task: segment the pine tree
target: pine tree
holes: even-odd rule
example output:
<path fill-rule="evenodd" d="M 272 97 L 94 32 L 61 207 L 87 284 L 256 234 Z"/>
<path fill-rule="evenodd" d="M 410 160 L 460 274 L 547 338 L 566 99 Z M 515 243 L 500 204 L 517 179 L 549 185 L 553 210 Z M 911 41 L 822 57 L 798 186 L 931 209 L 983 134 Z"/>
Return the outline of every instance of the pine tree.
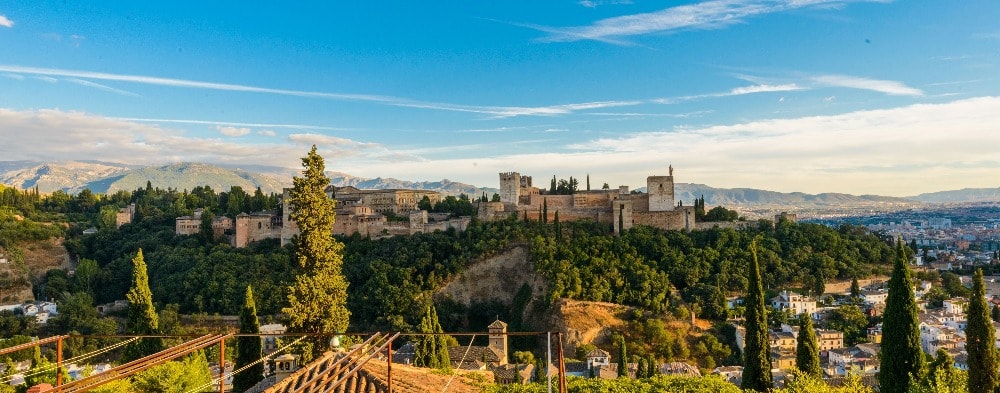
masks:
<path fill-rule="evenodd" d="M 622 378 L 628 378 L 627 348 L 624 336 L 619 336 L 619 340 L 618 344 L 619 348 L 619 357 L 617 373 L 617 377 Z"/>
<path fill-rule="evenodd" d="M 158 324 L 158 317 L 152 301 L 152 295 L 150 290 L 146 264 L 141 249 L 138 249 L 136 256 L 132 259 L 133 269 L 132 285 L 125 297 L 129 303 L 125 330 L 128 334 L 141 335 L 153 335 L 159 333 Z M 162 349 L 162 338 L 141 338 L 126 346 L 123 352 L 123 362 L 134 360 L 156 353 Z"/>
<path fill-rule="evenodd" d="M 806 314 L 800 315 L 799 332 L 797 337 L 796 358 L 796 367 L 803 372 L 818 378 L 822 377 L 822 373 L 819 358 L 819 349 L 816 335 L 811 318 Z"/>
<path fill-rule="evenodd" d="M 343 244 L 332 238 L 331 229 L 335 220 L 334 201 L 328 198 L 325 190 L 331 182 L 325 174 L 324 159 L 316 151 L 314 144 L 307 156 L 302 158 L 303 177 L 293 177 L 293 187 L 288 195 L 291 208 L 290 218 L 296 222 L 301 233 L 293 239 L 296 260 L 302 270 L 288 290 L 288 306 L 282 310 L 288 319 L 289 331 L 318 334 L 332 334 L 344 332 L 348 326 L 350 314 L 346 307 L 347 284 L 342 271 L 342 256 Z M 311 340 L 314 353 L 319 355 L 327 346 L 328 337 L 314 336 Z"/>
<path fill-rule="evenodd" d="M 880 356 L 881 366 L 879 377 L 880 393 L 905 393 L 917 385 L 924 372 L 924 359 L 920 344 L 917 308 L 912 287 L 911 276 L 902 242 L 897 242 L 894 268 L 888 284 L 888 296 L 883 317 L 883 336 Z"/>
<path fill-rule="evenodd" d="M 235 369 L 239 369 L 263 357 L 261 338 L 256 336 L 242 336 L 237 338 L 237 355 L 235 363 Z M 260 334 L 259 323 L 252 288 L 247 286 L 244 305 L 240 315 L 240 334 Z M 263 362 L 257 364 L 237 374 L 233 378 L 234 391 L 241 392 L 248 389 L 262 379 L 263 373 Z"/>
<path fill-rule="evenodd" d="M 995 346 L 995 334 L 985 298 L 985 293 L 982 269 L 977 269 L 973 278 L 973 286 L 967 314 L 966 339 L 966 349 L 968 353 L 968 392 L 992 392 L 998 387 L 998 368 L 1000 364 Z"/>
<path fill-rule="evenodd" d="M 771 369 L 771 360 L 769 350 L 769 338 L 767 330 L 767 324 L 764 295 L 757 253 L 756 240 L 750 244 L 751 256 L 748 281 L 748 292 L 745 300 L 746 334 L 743 360 L 744 368 L 741 388 L 759 391 L 767 391 L 773 388 Z"/>

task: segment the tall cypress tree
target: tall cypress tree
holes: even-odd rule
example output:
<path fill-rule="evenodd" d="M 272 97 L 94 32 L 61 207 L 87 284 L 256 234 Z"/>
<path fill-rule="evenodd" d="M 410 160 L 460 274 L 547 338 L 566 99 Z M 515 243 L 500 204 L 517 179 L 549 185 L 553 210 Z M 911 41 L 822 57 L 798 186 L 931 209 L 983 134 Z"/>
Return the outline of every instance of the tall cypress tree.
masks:
<path fill-rule="evenodd" d="M 296 223 L 301 233 L 293 239 L 296 259 L 302 270 L 288 290 L 288 306 L 282 310 L 288 319 L 289 331 L 319 334 L 343 333 L 348 326 L 350 314 L 346 307 L 347 284 L 342 271 L 342 258 L 343 244 L 332 238 L 331 229 L 335 220 L 335 202 L 326 195 L 325 190 L 330 184 L 330 180 L 325 174 L 324 159 L 316 151 L 314 144 L 307 156 L 302 158 L 303 177 L 293 177 L 293 187 L 289 193 L 291 211 L 290 216 Z M 315 336 L 311 338 L 314 354 L 321 353 L 327 346 L 328 337 Z"/>
<path fill-rule="evenodd" d="M 447 345 L 447 336 L 438 333 L 443 333 L 436 310 L 433 304 L 429 304 L 425 309 L 425 314 L 420 323 L 419 329 L 421 333 L 428 333 L 415 340 L 415 354 L 414 365 L 420 367 L 425 367 L 439 369 L 446 369 L 450 368 L 450 358 Z"/>
<path fill-rule="evenodd" d="M 850 290 L 851 296 L 855 297 L 859 297 L 861 295 L 861 291 L 859 283 L 856 277 L 852 279 Z"/>
<path fill-rule="evenodd" d="M 906 253 L 902 242 L 897 242 L 894 268 L 888 284 L 888 296 L 883 317 L 883 336 L 880 356 L 881 362 L 879 378 L 880 393 L 905 393 L 915 386 L 923 375 L 925 367 L 919 336 L 918 312 L 912 287 L 911 273 L 907 265 Z"/>
<path fill-rule="evenodd" d="M 617 373 L 617 377 L 622 378 L 628 378 L 627 348 L 624 336 L 619 336 L 619 357 Z"/>
<path fill-rule="evenodd" d="M 147 268 L 141 249 L 138 249 L 136 256 L 132 259 L 133 269 L 132 285 L 125 296 L 129 304 L 125 330 L 128 334 L 143 335 L 153 335 L 159 333 L 158 324 L 158 316 L 152 301 L 152 297 L 148 279 Z M 123 361 L 125 362 L 141 358 L 162 350 L 162 338 L 141 338 L 127 345 L 123 351 Z"/>
<path fill-rule="evenodd" d="M 261 338 L 257 336 L 242 336 L 237 338 L 237 355 L 235 363 L 235 369 L 239 369 L 258 360 L 263 356 Z M 244 305 L 240 315 L 240 334 L 260 334 L 259 323 L 252 288 L 247 286 Z M 246 391 L 263 378 L 263 363 L 258 363 L 233 377 L 233 383 L 234 391 L 239 392 Z"/>
<path fill-rule="evenodd" d="M 759 391 L 767 391 L 773 388 L 771 369 L 771 360 L 769 352 L 769 339 L 768 335 L 764 294 L 761 278 L 757 251 L 756 240 L 750 244 L 751 257 L 748 272 L 748 290 L 745 302 L 746 332 L 743 361 L 744 367 L 741 388 Z"/>
<path fill-rule="evenodd" d="M 819 358 L 819 348 L 816 335 L 811 318 L 807 313 L 800 316 L 799 327 L 799 332 L 797 337 L 796 358 L 796 366 L 799 370 L 817 378 L 822 377 L 822 373 Z"/>
<path fill-rule="evenodd" d="M 966 337 L 966 348 L 968 355 L 968 392 L 993 392 L 998 385 L 998 357 L 995 347 L 995 334 L 986 300 L 982 269 L 977 269 L 974 275 L 972 293 L 970 299 L 967 316 Z"/>

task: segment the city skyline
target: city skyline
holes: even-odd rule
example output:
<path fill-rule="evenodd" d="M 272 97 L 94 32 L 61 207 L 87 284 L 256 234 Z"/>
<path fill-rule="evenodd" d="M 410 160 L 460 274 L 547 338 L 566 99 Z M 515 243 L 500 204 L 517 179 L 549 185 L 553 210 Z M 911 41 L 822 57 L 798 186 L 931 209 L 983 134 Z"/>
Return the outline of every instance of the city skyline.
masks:
<path fill-rule="evenodd" d="M 495 186 L 497 172 L 515 171 L 541 179 L 591 176 L 593 182 L 643 186 L 647 175 L 664 174 L 672 163 L 679 182 L 814 193 L 833 192 L 906 196 L 949 189 L 998 187 L 1000 103 L 1000 30 L 993 21 L 1000 4 L 980 0 L 958 7 L 931 1 L 735 0 L 674 3 L 586 0 L 580 2 L 477 4 L 396 4 L 390 11 L 365 4 L 300 5 L 194 4 L 117 4 L 113 6 L 15 1 L 0 6 L 0 152 L 4 160 L 91 160 L 140 164 L 183 162 L 296 167 L 310 144 L 317 144 L 330 170 L 358 176 L 424 180 L 449 179 L 482 186 Z"/>

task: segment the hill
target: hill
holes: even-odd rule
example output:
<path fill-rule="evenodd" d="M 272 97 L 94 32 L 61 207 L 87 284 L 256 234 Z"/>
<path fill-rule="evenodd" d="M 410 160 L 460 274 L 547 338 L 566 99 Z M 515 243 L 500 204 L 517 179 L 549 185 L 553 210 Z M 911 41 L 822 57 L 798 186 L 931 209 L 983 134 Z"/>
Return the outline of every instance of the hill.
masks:
<path fill-rule="evenodd" d="M 87 184 L 120 175 L 128 171 L 130 166 L 114 163 L 73 161 L 48 163 L 36 161 L 0 161 L 0 183 L 22 189 L 31 189 L 37 187 L 42 193 L 49 193 L 57 190 L 61 190 L 73 193 L 83 189 Z"/>
<path fill-rule="evenodd" d="M 908 199 L 926 203 L 960 203 L 983 202 L 1000 202 L 1000 187 L 996 188 L 967 188 L 959 190 L 944 191 L 920 194 L 915 196 L 907 197 Z"/>
<path fill-rule="evenodd" d="M 738 188 L 728 189 L 711 187 L 703 184 L 685 183 L 676 183 L 675 199 L 683 201 L 687 204 L 704 195 L 707 206 L 752 206 L 761 207 L 769 205 L 784 206 L 793 206 L 801 208 L 818 208 L 836 206 L 873 206 L 877 205 L 898 206 L 912 206 L 917 204 L 915 201 L 903 198 L 872 195 L 855 195 L 839 193 L 832 193 L 810 194 L 799 192 L 787 193 L 747 188 Z"/>
<path fill-rule="evenodd" d="M 471 196 L 480 196 L 485 192 L 489 198 L 494 193 L 500 192 L 497 188 L 481 187 L 445 179 L 438 181 L 409 181 L 392 178 L 384 178 L 380 177 L 372 179 L 352 176 L 348 174 L 337 172 L 332 172 L 328 174 L 331 178 L 331 184 L 339 187 L 348 186 L 352 186 L 361 189 L 409 189 L 432 190 L 441 192 L 450 195 L 454 195 L 465 194 Z"/>
<path fill-rule="evenodd" d="M 233 186 L 243 187 L 244 191 L 251 192 L 259 187 L 266 193 L 280 193 L 282 188 L 286 186 L 289 181 L 273 175 L 268 175 L 236 169 L 229 169 L 213 165 L 194 163 L 181 163 L 163 166 L 132 169 L 113 176 L 89 182 L 77 188 L 88 188 L 92 191 L 99 193 L 113 193 L 120 190 L 133 190 L 147 186 L 147 182 L 161 188 L 172 188 L 180 190 L 190 190 L 198 186 L 208 186 L 217 191 L 227 191 Z"/>

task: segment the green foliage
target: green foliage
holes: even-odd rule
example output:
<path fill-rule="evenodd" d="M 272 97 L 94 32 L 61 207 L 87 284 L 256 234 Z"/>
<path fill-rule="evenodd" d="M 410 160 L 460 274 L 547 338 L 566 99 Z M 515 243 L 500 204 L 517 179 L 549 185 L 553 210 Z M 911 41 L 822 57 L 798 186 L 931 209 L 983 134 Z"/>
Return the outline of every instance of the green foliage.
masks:
<path fill-rule="evenodd" d="M 731 221 L 735 221 L 739 219 L 739 215 L 737 211 L 727 209 L 721 206 L 717 206 L 707 211 L 704 216 L 704 221 L 708 222 Z"/>
<path fill-rule="evenodd" d="M 419 328 L 419 333 L 430 333 L 427 335 L 417 336 L 414 341 L 415 356 L 414 365 L 420 367 L 425 367 L 437 369 L 450 369 L 451 363 L 449 358 L 448 347 L 449 336 L 434 333 L 443 333 L 443 330 L 439 322 L 437 312 L 433 304 L 427 304 L 426 311 L 424 317 L 421 321 Z"/>
<path fill-rule="evenodd" d="M 850 293 L 852 297 L 858 297 L 862 294 L 860 286 L 858 281 L 856 277 L 852 277 L 851 285 L 850 289 Z"/>
<path fill-rule="evenodd" d="M 1000 367 L 1000 361 L 995 345 L 995 333 L 985 297 L 985 288 L 982 270 L 978 268 L 973 278 L 973 287 L 967 314 L 966 339 L 966 349 L 968 353 L 968 391 L 973 392 L 992 392 L 998 387 L 998 367 Z"/>
<path fill-rule="evenodd" d="M 960 278 L 956 274 L 949 272 L 943 272 L 941 275 L 941 279 L 942 285 L 950 297 L 969 297 L 969 289 L 962 285 Z"/>
<path fill-rule="evenodd" d="M 860 308 L 856 305 L 843 305 L 831 311 L 827 319 L 827 328 L 843 332 L 845 337 L 845 345 L 850 346 L 854 345 L 863 340 L 867 334 L 867 328 L 869 324 L 868 318 Z"/>
<path fill-rule="evenodd" d="M 800 371 L 794 371 L 783 388 L 773 390 L 773 393 L 875 393 L 874 389 L 863 384 L 860 377 L 856 375 L 850 375 L 845 378 L 842 385 L 834 387 L 829 385 L 819 377 Z"/>
<path fill-rule="evenodd" d="M 471 202 L 468 196 L 463 193 L 457 197 L 448 195 L 442 200 L 435 204 L 432 209 L 423 209 L 437 213 L 449 213 L 452 217 L 467 216 L 475 216 L 477 213 L 477 209 Z M 429 200 L 424 206 L 429 205 Z"/>
<path fill-rule="evenodd" d="M 167 362 L 136 374 L 132 379 L 132 384 L 135 390 L 146 393 L 183 393 L 207 384 L 211 382 L 211 375 L 208 366 L 208 362 L 204 351 L 196 351 L 182 360 Z"/>
<path fill-rule="evenodd" d="M 328 198 L 325 190 L 331 181 L 324 174 L 325 168 L 323 158 L 317 154 L 315 144 L 308 155 L 302 159 L 303 177 L 293 177 L 293 187 L 289 193 L 289 201 L 292 211 L 290 216 L 296 223 L 300 232 L 293 240 L 295 247 L 295 257 L 302 272 L 296 276 L 293 284 L 288 287 L 288 302 L 283 311 L 287 317 L 290 330 L 308 333 L 324 333 L 328 334 L 344 332 L 348 325 L 350 314 L 346 306 L 348 284 L 342 272 L 343 261 L 342 257 L 343 245 L 331 237 L 330 230 L 334 223 L 334 201 Z M 317 336 L 314 351 L 322 351 L 324 338 Z"/>
<path fill-rule="evenodd" d="M 819 347 L 816 335 L 811 318 L 806 314 L 800 315 L 799 332 L 797 337 L 796 356 L 796 365 L 797 369 L 808 375 L 818 378 L 822 377 L 822 373 L 819 356 Z"/>
<path fill-rule="evenodd" d="M 617 341 L 618 350 L 619 350 L 617 374 L 618 378 L 628 378 L 628 370 L 627 363 L 628 365 L 627 346 L 624 337 L 620 336 Z"/>
<path fill-rule="evenodd" d="M 126 297 L 129 303 L 127 319 L 125 325 L 126 333 L 141 335 L 159 334 L 158 323 L 158 316 L 153 305 L 146 268 L 141 249 L 140 248 L 132 262 L 133 266 L 132 285 Z M 141 338 L 125 347 L 123 354 L 124 361 L 131 361 L 157 352 L 162 349 L 161 338 Z"/>
<path fill-rule="evenodd" d="M 745 300 L 746 310 L 744 359 L 741 388 L 758 391 L 769 391 L 773 386 L 771 372 L 771 363 L 764 294 L 761 280 L 760 269 L 757 256 L 757 245 L 754 241 L 750 246 L 751 257 L 748 269 L 748 288 Z"/>
<path fill-rule="evenodd" d="M 656 376 L 651 378 L 641 379 L 634 379 L 622 378 L 607 380 L 603 379 L 570 377 L 567 381 L 567 392 L 572 393 L 650 393 L 673 392 L 696 393 L 742 393 L 738 387 L 716 376 L 694 377 L 664 376 Z M 490 385 L 484 389 L 484 393 L 544 393 L 548 390 L 544 383 L 532 383 L 528 384 Z"/>
<path fill-rule="evenodd" d="M 238 351 L 233 369 L 239 369 L 256 361 L 262 357 L 262 342 L 260 337 L 252 336 L 242 336 L 237 338 L 237 345 Z M 256 334 L 260 332 L 258 318 L 252 288 L 247 286 L 243 308 L 240 314 L 240 334 Z M 235 391 L 241 392 L 250 388 L 262 378 L 263 372 L 263 363 L 259 363 L 235 375 L 233 379 L 233 387 Z"/>
<path fill-rule="evenodd" d="M 897 244 L 897 254 L 892 275 L 888 283 L 888 296 L 883 317 L 883 335 L 880 354 L 881 364 L 879 378 L 880 392 L 885 393 L 905 393 L 917 384 L 924 372 L 924 359 L 920 344 L 917 308 L 911 285 L 913 283 L 902 244 Z"/>

